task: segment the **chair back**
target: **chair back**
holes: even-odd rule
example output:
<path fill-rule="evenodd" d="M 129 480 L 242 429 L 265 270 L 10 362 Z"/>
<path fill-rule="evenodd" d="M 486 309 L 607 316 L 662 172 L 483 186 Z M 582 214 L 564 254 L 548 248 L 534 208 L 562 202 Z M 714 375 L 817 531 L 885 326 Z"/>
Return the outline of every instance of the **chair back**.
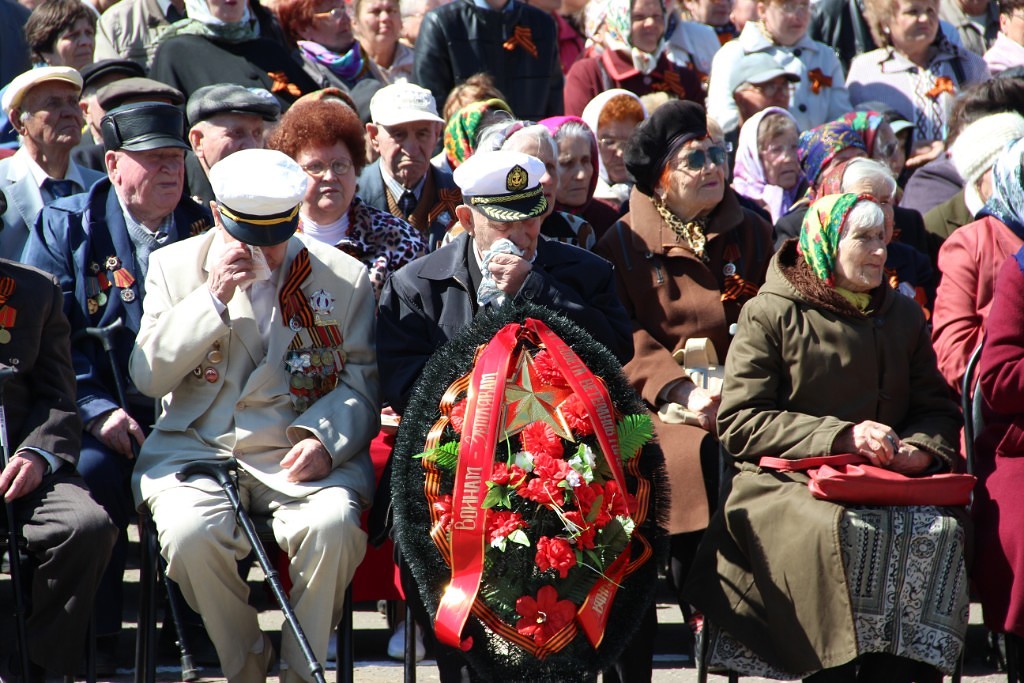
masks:
<path fill-rule="evenodd" d="M 982 405 L 982 396 L 980 386 L 980 381 L 976 376 L 983 346 L 982 342 L 972 353 L 967 364 L 961 386 L 961 405 L 964 422 L 964 434 L 966 467 L 967 473 L 974 474 L 975 448 L 974 441 L 979 431 L 983 428 Z"/>

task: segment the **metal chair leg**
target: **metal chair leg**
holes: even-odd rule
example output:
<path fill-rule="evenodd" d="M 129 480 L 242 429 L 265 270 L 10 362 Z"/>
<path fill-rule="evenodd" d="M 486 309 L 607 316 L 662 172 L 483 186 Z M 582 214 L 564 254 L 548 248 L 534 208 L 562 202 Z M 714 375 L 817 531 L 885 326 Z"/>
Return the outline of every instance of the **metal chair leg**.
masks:
<path fill-rule="evenodd" d="M 404 683 L 415 683 L 416 679 L 416 629 L 417 627 L 409 601 L 407 599 L 406 604 L 405 627 L 404 679 Z"/>
<path fill-rule="evenodd" d="M 341 620 L 337 629 L 338 656 L 336 677 L 337 683 L 354 683 L 354 645 L 352 591 L 351 584 L 346 590 L 344 607 Z"/>
<path fill-rule="evenodd" d="M 1008 683 L 1020 683 L 1020 642 L 1018 638 L 1008 633 L 1003 635 L 1005 646 L 1007 679 Z"/>

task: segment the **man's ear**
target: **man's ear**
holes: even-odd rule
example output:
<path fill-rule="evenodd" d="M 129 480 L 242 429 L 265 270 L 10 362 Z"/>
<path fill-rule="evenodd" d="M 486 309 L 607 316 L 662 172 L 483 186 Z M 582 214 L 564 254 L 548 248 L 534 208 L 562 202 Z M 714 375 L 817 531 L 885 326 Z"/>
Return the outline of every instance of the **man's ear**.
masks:
<path fill-rule="evenodd" d="M 378 139 L 379 129 L 377 125 L 369 121 L 365 126 L 368 139 L 374 151 L 380 153 Z"/>
<path fill-rule="evenodd" d="M 9 115 L 9 119 L 12 126 L 19 135 L 24 135 L 25 126 L 21 119 L 23 112 L 19 106 L 12 109 Z"/>
<path fill-rule="evenodd" d="M 104 154 L 104 164 L 109 178 L 113 181 L 114 173 L 116 171 L 117 163 L 117 155 L 115 151 L 106 151 Z"/>
<path fill-rule="evenodd" d="M 188 141 L 193 151 L 198 158 L 202 159 L 203 157 L 201 149 L 201 143 L 203 136 L 203 134 L 198 125 L 191 127 L 188 133 Z"/>
<path fill-rule="evenodd" d="M 463 204 L 456 207 L 455 211 L 457 219 L 464 230 L 472 236 L 474 233 L 475 228 L 473 212 L 469 206 Z"/>

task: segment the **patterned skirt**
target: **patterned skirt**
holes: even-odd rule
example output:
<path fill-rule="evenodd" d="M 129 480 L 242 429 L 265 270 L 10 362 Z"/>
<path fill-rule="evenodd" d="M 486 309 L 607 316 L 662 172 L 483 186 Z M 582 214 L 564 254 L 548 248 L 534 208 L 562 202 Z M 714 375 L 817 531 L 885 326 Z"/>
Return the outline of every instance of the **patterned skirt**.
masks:
<path fill-rule="evenodd" d="M 858 653 L 890 653 L 934 666 L 946 675 L 952 673 L 962 649 L 969 616 L 968 583 L 964 558 L 965 531 L 956 518 L 933 506 L 914 507 L 848 507 L 840 520 L 840 544 L 853 611 Z M 781 680 L 803 679 L 816 672 L 787 672 L 777 669 L 726 633 L 711 627 L 709 635 L 709 667 Z"/>

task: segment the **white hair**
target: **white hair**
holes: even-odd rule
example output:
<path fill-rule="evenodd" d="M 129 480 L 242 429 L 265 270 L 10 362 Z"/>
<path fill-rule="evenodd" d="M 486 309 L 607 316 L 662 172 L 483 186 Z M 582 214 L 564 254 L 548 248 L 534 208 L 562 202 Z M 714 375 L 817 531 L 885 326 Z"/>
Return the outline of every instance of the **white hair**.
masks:
<path fill-rule="evenodd" d="M 506 149 L 510 141 L 524 137 L 534 139 L 539 143 L 543 140 L 547 142 L 554 157 L 558 158 L 558 145 L 548 129 L 543 125 L 531 122 L 515 121 L 509 121 L 489 126 L 480 132 L 475 153 Z"/>
<path fill-rule="evenodd" d="M 880 205 L 873 201 L 866 200 L 864 201 L 858 201 L 850 211 L 844 224 L 840 239 L 854 229 L 873 228 L 877 226 L 884 226 L 885 220 L 885 215 Z"/>
<path fill-rule="evenodd" d="M 844 171 L 841 185 L 844 192 L 850 192 L 852 187 L 865 183 L 876 186 L 880 183 L 884 185 L 887 193 L 886 197 L 881 197 L 877 199 L 891 199 L 895 194 L 897 185 L 889 166 L 877 160 L 868 158 L 856 158 L 849 161 Z"/>

